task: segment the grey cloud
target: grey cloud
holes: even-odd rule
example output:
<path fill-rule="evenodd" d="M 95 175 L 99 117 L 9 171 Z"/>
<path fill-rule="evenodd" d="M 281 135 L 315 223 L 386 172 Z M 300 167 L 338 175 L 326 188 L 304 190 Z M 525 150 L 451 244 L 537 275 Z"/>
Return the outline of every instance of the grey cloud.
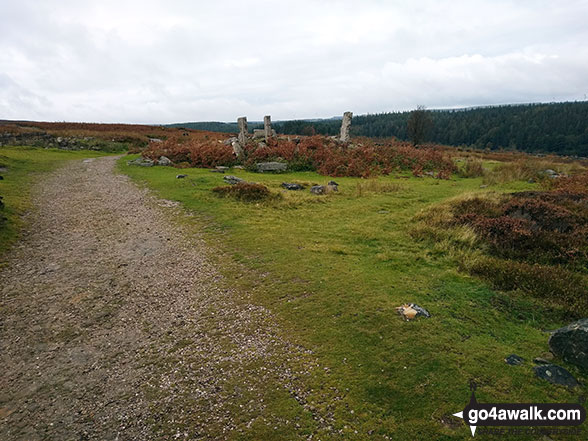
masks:
<path fill-rule="evenodd" d="M 377 1 L 275 2 L 106 1 L 100 2 L 44 1 L 3 1 L 0 10 L 4 22 L 0 32 L 0 118 L 140 122 L 152 123 L 197 120 L 232 120 L 243 113 L 255 120 L 270 112 L 276 119 L 331 116 L 349 109 L 357 113 L 404 110 L 423 103 L 429 107 L 454 107 L 464 105 L 583 99 L 588 92 L 587 29 L 583 22 L 588 12 L 588 1 L 558 3 L 543 1 L 426 1 L 415 3 Z"/>

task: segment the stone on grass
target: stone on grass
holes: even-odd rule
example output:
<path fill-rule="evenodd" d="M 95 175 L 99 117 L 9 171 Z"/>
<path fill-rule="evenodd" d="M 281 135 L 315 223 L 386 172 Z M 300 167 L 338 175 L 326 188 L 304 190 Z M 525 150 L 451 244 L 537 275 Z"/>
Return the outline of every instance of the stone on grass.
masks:
<path fill-rule="evenodd" d="M 256 167 L 257 171 L 262 173 L 265 172 L 282 172 L 287 170 L 287 165 L 286 163 L 278 162 L 263 162 L 261 163 L 256 163 Z"/>
<path fill-rule="evenodd" d="M 229 175 L 227 175 L 223 177 L 223 179 L 224 181 L 232 185 L 237 184 L 241 182 L 244 182 L 244 180 L 235 176 Z"/>
<path fill-rule="evenodd" d="M 161 156 L 158 161 L 157 164 L 157 165 L 164 166 L 169 166 L 173 165 L 173 162 L 168 158 L 164 156 Z"/>
<path fill-rule="evenodd" d="M 560 366 L 552 364 L 545 364 L 533 367 L 536 376 L 549 382 L 553 384 L 569 387 L 571 388 L 579 385 L 576 379 L 564 368 Z"/>
<path fill-rule="evenodd" d="M 154 161 L 148 158 L 147 158 L 140 157 L 133 160 L 127 162 L 127 165 L 137 166 L 150 167 L 154 166 Z"/>
<path fill-rule="evenodd" d="M 187 177 L 187 175 L 185 174 L 180 174 L 176 176 L 176 179 L 182 179 Z"/>
<path fill-rule="evenodd" d="M 505 362 L 510 365 L 520 365 L 524 363 L 524 359 L 521 357 L 515 354 L 511 354 L 505 358 Z"/>
<path fill-rule="evenodd" d="M 321 195 L 326 194 L 326 187 L 321 185 L 314 185 L 316 186 L 312 186 L 310 190 L 311 193 L 317 195 Z"/>
<path fill-rule="evenodd" d="M 334 181 L 329 181 L 327 185 L 327 191 L 333 191 L 338 192 L 338 184 Z"/>
<path fill-rule="evenodd" d="M 404 304 L 396 308 L 397 313 L 402 316 L 403 319 L 407 321 L 420 317 L 430 318 L 431 314 L 427 310 L 416 304 L 412 303 L 407 303 L 409 304 Z"/>
<path fill-rule="evenodd" d="M 301 185 L 296 183 L 282 183 L 281 186 L 286 189 L 289 190 L 302 190 L 305 188 Z"/>
<path fill-rule="evenodd" d="M 557 330 L 549 337 L 549 345 L 550 349 L 556 356 L 560 357 L 567 362 L 581 367 L 588 371 L 588 318 L 584 318 Z"/>

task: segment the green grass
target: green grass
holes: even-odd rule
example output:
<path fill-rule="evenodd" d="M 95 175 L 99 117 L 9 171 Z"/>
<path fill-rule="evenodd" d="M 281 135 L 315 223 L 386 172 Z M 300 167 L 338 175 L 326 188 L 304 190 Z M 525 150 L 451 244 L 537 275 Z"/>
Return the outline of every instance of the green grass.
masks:
<path fill-rule="evenodd" d="M 120 170 L 155 190 L 163 198 L 180 201 L 193 215 L 194 228 L 204 229 L 207 242 L 237 263 L 223 265 L 230 283 L 247 291 L 253 300 L 271 309 L 288 338 L 312 350 L 322 366 L 330 371 L 318 370 L 307 380 L 313 391 L 309 400 L 335 414 L 341 439 L 470 439 L 468 429 L 444 424 L 451 414 L 463 409 L 469 397 L 468 384 L 471 378 L 478 382 L 478 400 L 489 402 L 576 402 L 583 391 L 567 391 L 534 378 L 532 359 L 548 351 L 548 331 L 564 324 L 552 320 L 550 312 L 531 298 L 494 292 L 485 284 L 458 271 L 455 261 L 426 242 L 417 242 L 409 235 L 416 215 L 428 207 L 466 192 L 485 191 L 517 191 L 537 187 L 524 181 L 481 188 L 482 178 L 443 181 L 405 176 L 379 177 L 380 185 L 368 185 L 373 191 L 358 191 L 359 178 L 337 178 L 340 192 L 323 197 L 280 190 L 280 182 L 326 183 L 330 178 L 307 172 L 276 175 L 261 175 L 233 169 L 230 174 L 267 185 L 272 191 L 283 193 L 283 198 L 265 203 L 245 203 L 214 196 L 210 189 L 223 184 L 222 174 L 196 169 L 180 170 L 162 167 L 144 168 L 126 166 L 127 157 L 120 160 Z M 433 318 L 404 323 L 393 309 L 405 302 L 415 302 L 431 311 Z M 524 366 L 507 366 L 503 358 L 514 352 L 528 360 Z M 288 408 L 290 397 L 279 396 L 274 406 Z M 581 380 L 586 379 L 575 368 L 566 366 Z M 315 428 L 321 439 L 330 439 L 329 435 Z M 174 179 L 179 172 L 189 175 L 184 179 Z M 287 438 L 287 430 L 277 438 Z"/>
<path fill-rule="evenodd" d="M 6 216 L 7 221 L 0 225 L 0 258 L 8 248 L 17 238 L 22 225 L 22 215 L 32 209 L 31 200 L 31 187 L 38 179 L 41 174 L 53 170 L 69 160 L 80 160 L 85 158 L 103 156 L 104 153 L 92 151 L 69 151 L 46 148 L 20 147 L 0 147 L 0 168 L 8 169 L 0 172 L 4 179 L 0 181 L 0 196 L 3 196 L 6 207 L 0 214 Z"/>

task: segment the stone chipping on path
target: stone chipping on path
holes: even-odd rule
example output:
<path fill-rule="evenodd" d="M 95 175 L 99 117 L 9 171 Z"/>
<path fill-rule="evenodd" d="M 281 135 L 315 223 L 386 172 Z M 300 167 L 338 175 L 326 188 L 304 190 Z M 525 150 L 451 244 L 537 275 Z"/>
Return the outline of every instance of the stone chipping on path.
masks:
<path fill-rule="evenodd" d="M 6 266 L 0 270 L 0 359 L 3 372 L 0 381 L 0 440 L 76 439 L 81 440 L 220 439 L 241 428 L 244 418 L 251 424 L 264 413 L 264 387 L 274 383 L 288 392 L 314 419 L 318 427 L 332 426 L 329 415 L 318 415 L 306 401 L 300 365 L 309 370 L 317 367 L 310 352 L 283 340 L 267 309 L 243 301 L 238 295 L 222 283 L 222 276 L 207 258 L 205 243 L 170 219 L 180 214 L 180 209 L 154 197 L 114 171 L 116 157 L 86 161 L 75 161 L 47 176 L 34 190 L 35 211 L 29 214 L 23 239 L 8 253 Z M 235 402 L 245 403 L 236 414 Z"/>

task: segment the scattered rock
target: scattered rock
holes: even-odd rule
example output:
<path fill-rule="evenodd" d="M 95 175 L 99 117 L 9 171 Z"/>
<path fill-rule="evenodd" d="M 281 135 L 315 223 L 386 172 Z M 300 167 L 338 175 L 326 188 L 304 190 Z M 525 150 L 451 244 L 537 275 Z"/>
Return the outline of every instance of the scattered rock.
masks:
<path fill-rule="evenodd" d="M 176 179 L 182 179 L 187 177 L 187 175 L 185 174 L 178 174 L 177 176 L 176 174 Z"/>
<path fill-rule="evenodd" d="M 425 309 L 413 303 L 407 303 L 409 304 L 404 304 L 396 308 L 396 310 L 403 318 L 403 319 L 407 321 L 420 317 L 430 318 L 431 314 Z"/>
<path fill-rule="evenodd" d="M 229 170 L 229 167 L 225 166 L 216 166 L 215 169 L 224 172 Z"/>
<path fill-rule="evenodd" d="M 150 159 L 141 157 L 140 157 L 133 160 L 127 162 L 127 165 L 150 167 L 154 166 L 154 161 Z"/>
<path fill-rule="evenodd" d="M 94 162 L 95 159 L 93 158 L 87 158 L 89 159 L 85 159 L 81 162 L 86 163 L 90 163 Z"/>
<path fill-rule="evenodd" d="M 329 181 L 327 185 L 327 191 L 333 191 L 338 192 L 338 184 L 334 181 Z"/>
<path fill-rule="evenodd" d="M 511 354 L 505 358 L 505 362 L 510 365 L 520 365 L 524 363 L 524 358 L 521 357 L 515 354 Z"/>
<path fill-rule="evenodd" d="M 562 358 L 567 362 L 581 367 L 588 370 L 588 318 L 584 318 L 557 330 L 549 337 L 549 347 L 554 354 Z"/>
<path fill-rule="evenodd" d="M 157 165 L 164 166 L 169 166 L 173 165 L 173 162 L 168 158 L 164 156 L 161 156 L 158 161 L 157 164 Z"/>
<path fill-rule="evenodd" d="M 570 387 L 574 387 L 578 386 L 577 380 L 564 368 L 560 366 L 552 364 L 543 364 L 545 365 L 535 366 L 533 369 L 537 377 L 545 380 L 553 384 Z"/>
<path fill-rule="evenodd" d="M 224 181 L 232 185 L 237 184 L 241 182 L 244 182 L 244 180 L 235 176 L 229 175 L 227 175 L 223 177 L 223 179 Z"/>
<path fill-rule="evenodd" d="M 296 183 L 282 183 L 281 186 L 286 189 L 289 190 L 302 190 L 305 188 L 301 185 Z"/>
<path fill-rule="evenodd" d="M 276 162 L 264 162 L 262 163 L 256 163 L 256 168 L 258 172 L 283 172 L 287 170 L 287 165 L 286 163 Z"/>
<path fill-rule="evenodd" d="M 238 138 L 236 137 L 232 137 L 227 139 L 222 142 L 226 145 L 231 145 L 235 142 L 238 142 Z"/>
<path fill-rule="evenodd" d="M 552 362 L 544 358 L 540 357 L 535 357 L 533 360 L 534 363 L 537 364 L 549 364 Z"/>
<path fill-rule="evenodd" d="M 149 142 L 155 143 L 159 143 L 163 142 L 162 139 L 156 138 L 149 138 Z"/>
<path fill-rule="evenodd" d="M 321 185 L 314 185 L 316 186 L 312 186 L 310 190 L 311 193 L 317 195 L 321 195 L 326 194 L 326 187 Z"/>
<path fill-rule="evenodd" d="M 237 165 L 232 168 L 237 169 L 241 170 L 245 169 L 245 167 L 241 165 Z"/>

